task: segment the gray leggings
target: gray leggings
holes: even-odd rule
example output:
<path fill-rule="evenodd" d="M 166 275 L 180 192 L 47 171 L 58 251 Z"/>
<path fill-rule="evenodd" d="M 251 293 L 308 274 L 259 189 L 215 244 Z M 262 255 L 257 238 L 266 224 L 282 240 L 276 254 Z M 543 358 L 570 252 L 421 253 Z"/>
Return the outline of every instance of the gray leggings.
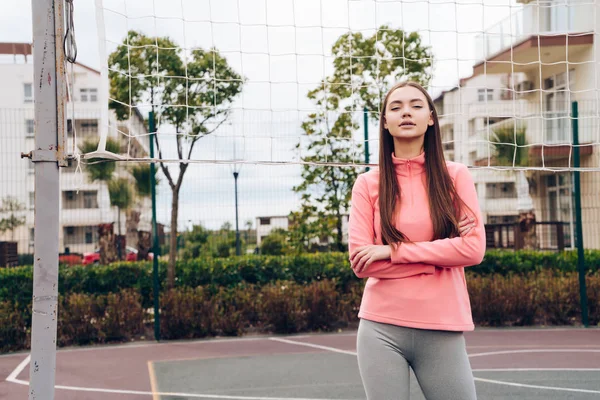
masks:
<path fill-rule="evenodd" d="M 380 323 L 361 319 L 358 330 L 357 343 L 358 366 L 368 400 L 388 400 L 392 399 L 407 400 L 410 396 L 410 378 L 409 367 L 412 369 L 427 400 L 476 400 L 475 386 L 462 332 L 443 331 L 416 329 Z"/>

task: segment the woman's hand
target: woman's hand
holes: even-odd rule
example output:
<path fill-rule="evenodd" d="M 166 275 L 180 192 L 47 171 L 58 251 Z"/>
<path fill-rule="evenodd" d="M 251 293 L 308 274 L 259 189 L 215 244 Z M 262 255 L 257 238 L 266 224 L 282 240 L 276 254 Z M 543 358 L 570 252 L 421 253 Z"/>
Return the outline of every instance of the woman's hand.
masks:
<path fill-rule="evenodd" d="M 475 228 L 475 223 L 473 218 L 466 215 L 465 215 L 461 221 L 459 222 L 459 226 L 458 226 L 460 234 L 461 238 L 462 237 L 466 236 L 471 229 Z"/>
<path fill-rule="evenodd" d="M 362 246 L 354 250 L 350 257 L 351 266 L 355 273 L 359 273 L 365 270 L 372 262 L 380 260 L 389 259 L 391 256 L 391 250 L 389 245 L 367 245 L 366 246 Z"/>

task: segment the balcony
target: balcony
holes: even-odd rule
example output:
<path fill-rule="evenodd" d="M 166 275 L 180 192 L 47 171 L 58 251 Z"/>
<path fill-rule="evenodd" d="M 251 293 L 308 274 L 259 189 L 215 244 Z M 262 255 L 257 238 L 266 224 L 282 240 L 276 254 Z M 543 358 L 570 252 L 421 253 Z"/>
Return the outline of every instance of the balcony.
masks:
<path fill-rule="evenodd" d="M 516 197 L 514 198 L 484 198 L 481 205 L 481 209 L 487 214 L 498 215 L 502 215 L 508 212 L 516 212 L 517 208 L 517 201 Z"/>
<path fill-rule="evenodd" d="M 527 4 L 507 18 L 499 22 L 475 37 L 475 53 L 477 60 L 483 60 L 474 66 L 474 75 L 483 74 L 485 66 L 485 73 L 521 72 L 533 68 L 538 68 L 538 62 L 548 63 L 564 61 L 565 55 L 565 47 L 568 43 L 569 53 L 566 58 L 570 60 L 584 47 L 593 43 L 593 39 L 595 8 L 595 4 L 581 0 L 573 0 L 566 4 L 541 4 L 535 3 Z M 544 48 L 542 52 L 540 47 Z"/>
<path fill-rule="evenodd" d="M 490 126 L 490 131 L 503 127 L 526 127 L 527 137 L 527 144 L 534 144 L 561 145 L 568 145 L 572 143 L 572 120 L 569 112 L 563 111 L 557 111 L 555 112 L 540 112 L 527 115 L 520 115 L 515 118 L 506 119 Z M 579 140 L 580 144 L 593 142 L 597 122 L 592 115 L 579 115 Z"/>
<path fill-rule="evenodd" d="M 531 103 L 528 108 L 523 109 L 511 117 L 507 114 L 503 117 L 509 117 L 476 132 L 470 140 L 471 144 L 469 151 L 477 151 L 477 158 L 486 162 L 481 165 L 487 165 L 492 150 L 488 142 L 493 131 L 502 128 L 518 129 L 525 126 L 530 159 L 534 165 L 538 165 L 543 157 L 544 161 L 573 159 L 572 128 L 573 121 L 569 111 L 553 111 L 539 112 L 540 105 Z M 591 107 L 591 103 L 580 102 L 579 111 L 579 139 L 581 156 L 592 155 L 594 139 L 598 128 L 598 122 Z M 491 165 L 497 165 L 495 160 L 490 160 Z M 492 117 L 493 113 L 490 113 L 490 120 Z"/>
<path fill-rule="evenodd" d="M 114 215 L 112 210 L 108 211 L 104 209 L 97 208 L 93 209 L 85 209 L 62 209 L 60 221 L 61 225 L 66 226 L 93 226 L 104 223 L 116 221 L 116 215 Z"/>
<path fill-rule="evenodd" d="M 525 110 L 529 109 L 531 103 L 524 99 L 511 99 L 507 100 L 497 100 L 485 102 L 473 103 L 468 105 L 468 117 L 471 118 L 478 117 L 497 116 L 498 118 L 502 118 L 506 116 L 517 115 L 523 114 Z"/>

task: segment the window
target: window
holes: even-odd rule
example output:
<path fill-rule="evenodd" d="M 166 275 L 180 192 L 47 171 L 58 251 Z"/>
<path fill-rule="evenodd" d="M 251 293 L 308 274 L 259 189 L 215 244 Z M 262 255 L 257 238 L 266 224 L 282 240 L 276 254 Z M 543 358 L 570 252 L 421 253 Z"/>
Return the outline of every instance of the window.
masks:
<path fill-rule="evenodd" d="M 29 103 L 33 102 L 33 85 L 30 83 L 25 83 L 23 87 L 24 87 L 24 101 L 25 103 Z"/>
<path fill-rule="evenodd" d="M 469 120 L 468 125 L 469 132 L 469 136 L 472 136 L 476 134 L 476 125 L 475 120 L 474 118 Z"/>
<path fill-rule="evenodd" d="M 546 121 L 544 128 L 545 142 L 554 144 L 559 143 L 569 143 L 571 139 L 571 123 L 569 118 L 571 98 L 569 94 L 569 89 L 575 87 L 575 69 L 569 69 L 569 70 L 552 75 L 544 79 L 544 94 L 542 99 L 544 112 L 543 117 Z"/>
<path fill-rule="evenodd" d="M 93 135 L 97 135 L 98 133 L 98 121 L 96 120 L 82 120 L 78 128 L 78 135 L 81 134 L 82 136 Z"/>
<path fill-rule="evenodd" d="M 34 209 L 35 205 L 35 192 L 29 192 L 29 209 L 32 210 Z"/>
<path fill-rule="evenodd" d="M 62 206 L 63 209 L 74 209 L 78 208 L 77 203 L 77 197 L 78 197 L 76 192 L 71 190 L 66 190 L 68 191 L 63 191 Z"/>
<path fill-rule="evenodd" d="M 513 223 L 517 222 L 519 216 L 515 215 L 499 215 L 501 216 L 493 215 L 488 215 L 487 218 L 487 223 L 490 224 L 506 224 Z"/>
<path fill-rule="evenodd" d="M 487 88 L 483 88 L 485 89 L 478 89 L 478 101 L 481 102 L 485 101 L 486 99 L 486 93 L 487 95 L 487 101 L 492 101 L 493 99 L 493 89 Z"/>
<path fill-rule="evenodd" d="M 98 98 L 97 97 L 97 89 L 95 88 L 81 88 L 80 91 L 80 101 L 83 102 L 97 102 Z"/>
<path fill-rule="evenodd" d="M 508 198 L 516 198 L 516 187 L 514 182 L 497 182 L 495 183 L 486 183 L 486 197 L 491 199 Z"/>
<path fill-rule="evenodd" d="M 93 230 L 91 226 L 86 226 L 85 229 L 85 243 L 88 244 L 92 244 L 93 242 Z"/>
<path fill-rule="evenodd" d="M 83 193 L 83 201 L 84 203 L 83 208 L 89 209 L 94 208 L 98 208 L 97 196 L 97 192 L 95 191 L 86 191 L 84 192 Z"/>
<path fill-rule="evenodd" d="M 271 224 L 270 218 L 265 218 L 261 217 L 260 220 L 260 225 L 270 225 L 270 222 Z"/>
<path fill-rule="evenodd" d="M 25 121 L 26 135 L 28 137 L 33 137 L 35 133 L 35 127 L 34 120 L 32 119 L 28 119 Z"/>
<path fill-rule="evenodd" d="M 74 160 L 68 160 L 68 166 L 64 167 L 61 168 L 61 173 L 72 173 L 76 172 L 77 168 L 77 162 Z"/>
<path fill-rule="evenodd" d="M 477 153 L 476 151 L 472 151 L 470 152 L 469 153 L 469 164 L 474 166 L 477 159 Z"/>

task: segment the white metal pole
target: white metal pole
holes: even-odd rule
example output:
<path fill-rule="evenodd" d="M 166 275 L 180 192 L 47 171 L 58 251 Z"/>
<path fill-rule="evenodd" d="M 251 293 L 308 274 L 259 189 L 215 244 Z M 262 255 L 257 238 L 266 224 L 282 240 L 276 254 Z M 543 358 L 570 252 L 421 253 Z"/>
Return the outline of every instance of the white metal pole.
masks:
<path fill-rule="evenodd" d="M 32 0 L 33 43 L 35 110 L 35 149 L 29 154 L 35 166 L 34 266 L 33 283 L 31 348 L 29 399 L 54 400 L 56 355 L 58 280 L 59 224 L 59 169 L 57 160 L 64 156 L 64 149 L 59 146 L 59 136 L 64 137 L 64 53 L 62 49 L 63 25 L 62 0 Z"/>

